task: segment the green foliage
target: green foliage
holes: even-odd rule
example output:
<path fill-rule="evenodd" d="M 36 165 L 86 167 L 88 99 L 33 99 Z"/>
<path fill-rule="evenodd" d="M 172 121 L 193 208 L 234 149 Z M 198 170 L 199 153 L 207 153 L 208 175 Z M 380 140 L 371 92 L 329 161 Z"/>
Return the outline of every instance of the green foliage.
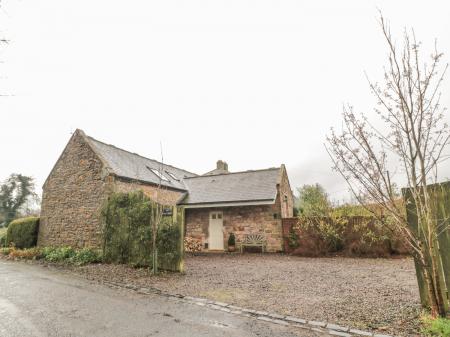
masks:
<path fill-rule="evenodd" d="M 76 251 L 75 255 L 74 255 L 69 259 L 69 263 L 72 263 L 76 265 L 82 265 L 96 263 L 102 262 L 102 252 L 98 250 L 88 248 L 84 248 Z"/>
<path fill-rule="evenodd" d="M 63 262 L 72 259 L 76 254 L 76 252 L 73 248 L 69 247 L 44 247 L 41 252 L 43 259 L 49 262 Z"/>
<path fill-rule="evenodd" d="M 313 185 L 305 185 L 298 189 L 299 195 L 299 199 L 298 210 L 300 215 L 309 217 L 314 216 L 327 216 L 331 208 L 331 204 L 329 200 L 328 201 L 328 196 L 323 187 L 318 184 Z"/>
<path fill-rule="evenodd" d="M 11 221 L 16 218 L 19 211 L 25 204 L 30 197 L 35 196 L 34 189 L 34 182 L 32 178 L 18 174 L 11 174 L 9 178 L 0 185 L 0 213 L 7 227 Z"/>
<path fill-rule="evenodd" d="M 299 238 L 294 228 L 292 227 L 289 232 L 288 240 L 288 244 L 291 249 L 295 249 L 299 247 L 300 246 L 299 239 Z"/>
<path fill-rule="evenodd" d="M 104 221 L 104 228 L 103 232 L 104 244 L 103 252 L 105 261 L 131 264 L 137 266 L 152 266 L 153 243 L 152 245 L 152 222 L 162 206 L 153 202 L 140 191 L 128 193 L 116 193 L 111 195 L 103 207 L 102 214 Z M 183 257 L 183 247 L 181 237 L 182 221 L 177 220 L 178 212 L 174 212 L 174 215 L 162 216 L 156 239 L 158 265 L 163 269 L 178 270 Z"/>
<path fill-rule="evenodd" d="M 384 257 L 394 254 L 408 254 L 411 252 L 399 236 L 389 231 L 386 226 L 372 217 L 339 217 L 332 215 L 328 217 L 299 217 L 296 225 L 291 227 L 289 233 L 286 237 L 290 251 L 295 254 L 309 256 L 322 256 L 331 253 L 339 253 L 348 256 L 365 256 Z"/>
<path fill-rule="evenodd" d="M 182 256 L 181 251 L 183 247 L 180 248 L 181 238 L 181 233 L 180 229 L 178 225 L 169 223 L 161 227 L 158 232 L 157 239 L 157 250 L 158 264 L 159 268 L 167 270 L 174 270 L 178 264 L 179 261 Z"/>
<path fill-rule="evenodd" d="M 4 247 L 6 246 L 6 242 L 7 228 L 0 228 L 0 247 Z"/>
<path fill-rule="evenodd" d="M 325 244 L 329 252 L 337 252 L 343 249 L 343 245 L 344 235 L 346 228 L 348 224 L 348 219 L 341 217 L 302 217 L 300 223 L 301 228 L 305 230 L 313 233 L 319 236 L 319 237 Z"/>
<path fill-rule="evenodd" d="M 358 204 L 352 204 L 348 203 L 343 205 L 333 208 L 332 213 L 333 216 L 338 217 L 347 217 L 364 216 L 368 217 L 372 216 L 372 213 L 362 206 Z"/>
<path fill-rule="evenodd" d="M 23 249 L 24 248 L 30 248 L 35 246 L 37 242 L 37 238 L 39 225 L 39 217 L 28 217 L 26 218 L 16 219 L 10 223 L 8 227 L 6 241 L 6 245 L 13 245 L 17 248 Z"/>
<path fill-rule="evenodd" d="M 3 255 L 9 255 L 11 248 L 7 247 L 3 247 L 1 248 L 0 249 L 0 254 Z"/>
<path fill-rule="evenodd" d="M 78 250 L 68 247 L 49 247 L 39 248 L 35 247 L 26 249 L 18 249 L 14 247 L 9 248 L 1 248 L 0 253 L 9 256 L 10 258 L 27 259 L 42 259 L 48 262 L 59 263 L 64 263 L 78 265 L 101 262 L 101 251 L 89 248 L 85 248 Z"/>
<path fill-rule="evenodd" d="M 450 319 L 446 318 L 438 318 L 434 319 L 430 316 L 426 316 L 422 318 L 422 332 L 425 336 L 440 337 L 445 337 L 450 336 Z"/>
<path fill-rule="evenodd" d="M 228 244 L 229 248 L 231 246 L 235 246 L 235 237 L 234 233 L 230 233 L 228 240 Z"/>

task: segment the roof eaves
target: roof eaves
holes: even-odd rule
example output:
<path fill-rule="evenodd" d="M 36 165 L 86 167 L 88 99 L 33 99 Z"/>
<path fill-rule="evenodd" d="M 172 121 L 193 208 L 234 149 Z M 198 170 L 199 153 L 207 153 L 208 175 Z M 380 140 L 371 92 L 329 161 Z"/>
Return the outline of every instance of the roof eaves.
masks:
<path fill-rule="evenodd" d="M 199 208 L 222 207 L 228 207 L 247 206 L 268 205 L 276 203 L 274 199 L 262 199 L 260 200 L 238 201 L 215 202 L 193 203 L 189 203 L 185 204 L 181 203 L 177 204 L 186 208 Z"/>

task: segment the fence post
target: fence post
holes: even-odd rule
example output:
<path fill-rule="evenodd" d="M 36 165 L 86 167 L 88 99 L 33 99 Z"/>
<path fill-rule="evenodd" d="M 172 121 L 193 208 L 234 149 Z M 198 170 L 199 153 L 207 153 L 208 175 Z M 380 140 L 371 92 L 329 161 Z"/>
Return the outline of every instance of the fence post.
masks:
<path fill-rule="evenodd" d="M 175 207 L 176 216 L 177 222 L 177 226 L 180 232 L 180 238 L 179 249 L 180 257 L 179 261 L 178 270 L 180 273 L 184 273 L 184 267 L 185 269 L 184 262 L 184 225 L 185 227 L 184 207 Z"/>

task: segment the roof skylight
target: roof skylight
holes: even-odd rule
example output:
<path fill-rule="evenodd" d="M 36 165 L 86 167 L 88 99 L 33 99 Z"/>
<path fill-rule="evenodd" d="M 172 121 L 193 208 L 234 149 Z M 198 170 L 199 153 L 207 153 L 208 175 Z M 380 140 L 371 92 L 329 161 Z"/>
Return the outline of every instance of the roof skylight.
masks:
<path fill-rule="evenodd" d="M 147 166 L 146 165 L 147 169 L 148 169 L 153 173 L 160 179 L 164 181 L 169 181 L 161 172 L 153 168 L 151 168 Z"/>
<path fill-rule="evenodd" d="M 179 180 L 173 173 L 166 170 L 167 171 L 165 171 L 167 175 L 171 177 L 173 179 L 177 181 L 179 181 Z"/>

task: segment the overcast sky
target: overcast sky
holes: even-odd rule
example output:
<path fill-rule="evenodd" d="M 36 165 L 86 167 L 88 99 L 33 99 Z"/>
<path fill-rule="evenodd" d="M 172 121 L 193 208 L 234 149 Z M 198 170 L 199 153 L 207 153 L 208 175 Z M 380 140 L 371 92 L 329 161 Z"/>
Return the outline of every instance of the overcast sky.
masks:
<path fill-rule="evenodd" d="M 351 102 L 357 110 L 372 114 L 374 99 L 370 95 L 364 71 L 374 79 L 380 78 L 386 59 L 386 47 L 377 23 L 378 7 L 391 22 L 393 34 L 400 38 L 403 27 L 413 27 L 427 50 L 436 37 L 447 62 L 450 58 L 450 6 L 448 1 L 261 1 L 228 0 L 144 1 L 81 0 L 75 1 L 47 0 L 5 0 L 0 15 L 0 32 L 12 42 L 0 52 L 0 93 L 13 96 L 0 97 L 0 144 L 1 148 L 0 181 L 13 172 L 34 176 L 39 190 L 74 130 L 80 128 L 95 138 L 154 159 L 160 159 L 159 143 L 163 142 L 164 162 L 198 173 L 203 173 L 214 168 L 217 159 L 226 160 L 231 171 L 273 167 L 286 163 L 292 187 L 318 182 L 324 185 L 333 199 L 343 199 L 348 193 L 344 181 L 333 172 L 323 144 L 330 127 L 340 125 L 342 103 Z M 443 104 L 450 106 L 450 78 L 444 85 Z"/>

